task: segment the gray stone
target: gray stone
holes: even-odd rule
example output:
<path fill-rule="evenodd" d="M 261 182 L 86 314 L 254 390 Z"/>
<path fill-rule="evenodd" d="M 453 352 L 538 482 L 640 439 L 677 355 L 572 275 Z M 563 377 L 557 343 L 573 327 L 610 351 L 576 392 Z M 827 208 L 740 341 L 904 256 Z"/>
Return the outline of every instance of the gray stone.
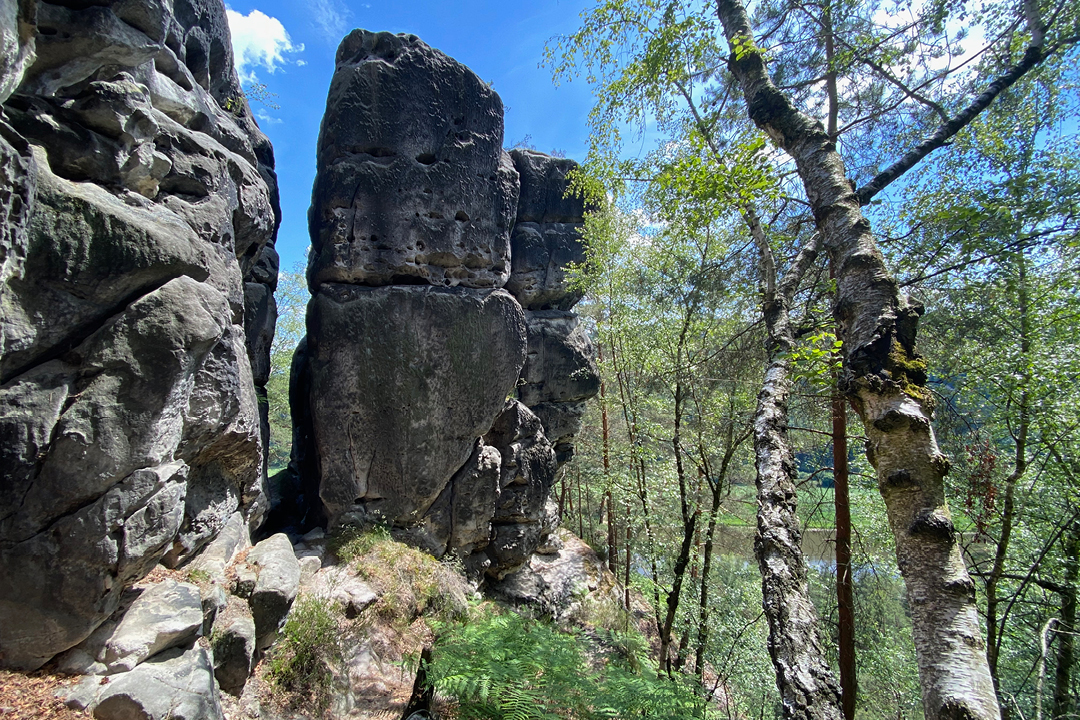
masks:
<path fill-rule="evenodd" d="M 306 555 L 304 556 L 298 556 L 298 562 L 300 569 L 301 577 L 300 581 L 302 587 L 310 583 L 322 567 L 322 561 L 320 557 L 316 555 Z"/>
<path fill-rule="evenodd" d="M 245 564 L 240 564 L 236 569 L 236 577 L 232 589 L 233 594 L 238 597 L 246 599 L 250 598 L 258 579 L 258 572 L 256 568 Z"/>
<path fill-rule="evenodd" d="M 585 206 L 582 198 L 568 192 L 567 174 L 578 167 L 573 160 L 553 157 L 530 150 L 514 149 L 511 156 L 520 178 L 520 194 L 516 219 L 511 240 L 512 271 L 506 287 L 527 310 L 557 309 L 568 310 L 579 301 L 583 294 L 581 289 L 571 289 L 567 271 L 570 265 L 585 263 L 586 257 L 582 237 Z"/>
<path fill-rule="evenodd" d="M 43 3 L 0 0 L 0 188 L 0 398 L 0 569 L 8 580 L 0 589 L 0 664 L 31 668 L 82 641 L 118 607 L 122 593 L 164 557 L 174 565 L 187 561 L 239 512 L 250 528 L 265 511 L 260 422 L 244 327 L 245 276 L 271 284 L 277 256 L 262 251 L 272 241 L 277 220 L 273 154 L 243 100 L 233 65 L 224 6 L 217 0 L 115 0 L 105 3 Z"/>
<path fill-rule="evenodd" d="M 221 585 L 214 583 L 200 588 L 201 602 L 203 617 L 201 635 L 209 636 L 216 618 L 226 607 L 228 599 L 225 589 Z"/>
<path fill-rule="evenodd" d="M 513 297 L 500 290 L 444 289 L 420 286 L 376 288 L 324 284 L 312 300 L 308 316 L 309 405 L 312 431 L 321 470 L 319 493 L 331 523 L 352 519 L 367 521 L 380 517 L 399 527 L 409 527 L 420 521 L 473 451 L 475 440 L 488 429 L 515 385 L 525 348 L 523 314 Z"/>
<path fill-rule="evenodd" d="M 599 391 L 599 373 L 594 360 L 595 352 L 590 338 L 574 313 L 555 310 L 526 312 L 528 331 L 528 355 L 522 374 L 523 382 L 518 390 L 519 400 L 531 407 L 542 403 L 582 401 L 593 397 Z"/>
<path fill-rule="evenodd" d="M 540 420 L 543 426 L 545 435 L 554 446 L 571 441 L 580 430 L 584 413 L 586 409 L 586 401 L 576 402 L 554 402 L 537 404 L 529 407 Z"/>
<path fill-rule="evenodd" d="M 577 606 L 587 599 L 600 600 L 605 599 L 621 606 L 622 600 L 615 578 L 591 548 L 567 530 L 562 528 L 553 538 L 553 552 L 533 555 L 525 565 L 488 585 L 489 592 L 498 599 L 544 612 L 559 620 L 572 613 Z"/>
<path fill-rule="evenodd" d="M 34 33 L 33 29 L 35 4 L 18 0 L 0 0 L 0 103 L 4 102 L 20 84 L 26 68 L 31 65 L 35 57 L 33 37 Z"/>
<path fill-rule="evenodd" d="M 503 105 L 497 94 L 469 69 L 412 36 L 354 30 L 339 46 L 318 145 L 317 173 L 311 215 L 313 256 L 308 273 L 312 287 L 331 282 L 383 285 L 423 282 L 437 285 L 494 288 L 504 285 L 510 272 L 510 234 L 516 211 L 519 179 L 509 156 L 503 152 Z"/>
<path fill-rule="evenodd" d="M 583 289 L 572 287 L 569 269 L 573 264 L 582 264 L 586 261 L 585 247 L 582 237 L 583 225 L 570 223 L 543 223 L 519 222 L 514 227 L 511 238 L 511 273 L 505 288 L 514 295 L 525 308 L 530 310 L 555 309 L 569 310 L 585 295 Z"/>
<path fill-rule="evenodd" d="M 500 492 L 492 518 L 492 536 L 486 550 L 491 564 L 486 570 L 489 575 L 499 577 L 522 564 L 535 551 L 545 533 L 545 506 L 554 482 L 557 468 L 555 454 L 543 431 L 540 421 L 529 409 L 516 400 L 510 400 L 483 440 L 499 450 L 501 458 Z"/>
<path fill-rule="evenodd" d="M 235 512 L 212 542 L 208 543 L 195 559 L 189 566 L 189 570 L 205 572 L 214 583 L 224 584 L 226 567 L 231 563 L 239 551 L 250 546 L 250 538 L 247 531 L 246 522 L 241 512 Z"/>
<path fill-rule="evenodd" d="M 212 630 L 211 641 L 213 653 L 214 673 L 222 691 L 235 696 L 240 696 L 253 667 L 256 650 L 256 627 L 250 611 L 244 603 L 235 603 L 219 619 Z"/>
<path fill-rule="evenodd" d="M 567 158 L 556 158 L 530 149 L 513 149 L 510 154 L 520 178 L 520 195 L 516 219 L 517 223 L 582 223 L 585 210 L 584 200 L 576 194 L 567 194 L 568 184 L 567 175 L 579 166 L 575 161 Z"/>
<path fill-rule="evenodd" d="M 198 634 L 202 628 L 203 617 L 200 593 L 197 586 L 167 579 L 143 592 L 128 610 L 114 632 L 105 645 L 103 661 L 107 666 L 110 673 L 129 671 L 149 657 L 165 649 L 183 644 Z"/>
<path fill-rule="evenodd" d="M 346 616 L 351 618 L 357 615 L 378 599 L 379 595 L 373 587 L 357 576 L 355 571 L 345 564 L 322 569 L 315 577 L 309 591 L 316 596 L 339 604 Z"/>
<path fill-rule="evenodd" d="M 257 648 L 261 650 L 269 647 L 277 636 L 277 632 L 286 617 L 299 589 L 300 577 L 300 568 L 288 537 L 284 534 L 279 533 L 255 545 L 247 555 L 247 563 L 257 568 L 258 578 L 249 598 L 256 629 Z"/>
<path fill-rule="evenodd" d="M 132 671 L 114 676 L 105 684 L 98 676 L 89 676 L 68 695 L 66 702 L 71 707 L 90 710 L 97 720 L 223 720 L 213 669 L 210 652 L 199 644 L 186 648 L 174 648 L 158 654 Z"/>

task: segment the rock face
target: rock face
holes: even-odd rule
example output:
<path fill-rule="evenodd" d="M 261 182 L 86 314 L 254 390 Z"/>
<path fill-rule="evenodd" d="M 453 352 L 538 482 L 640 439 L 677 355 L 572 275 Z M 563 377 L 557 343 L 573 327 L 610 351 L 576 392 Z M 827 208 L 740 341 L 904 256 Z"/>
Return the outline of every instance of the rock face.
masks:
<path fill-rule="evenodd" d="M 313 251 L 307 275 L 313 294 L 308 313 L 308 336 L 294 358 L 291 393 L 295 425 L 292 488 L 319 499 L 319 511 L 329 524 L 387 522 L 395 536 L 439 556 L 453 552 L 473 575 L 501 576 L 524 562 L 556 525 L 546 507 L 560 457 L 568 459 L 582 402 L 597 391 L 591 344 L 568 310 L 581 296 L 567 286 L 566 264 L 585 260 L 581 237 L 584 207 L 580 199 L 564 197 L 573 162 L 531 152 L 502 150 L 502 105 L 497 95 L 470 70 L 411 36 L 356 30 L 341 43 L 319 139 L 318 170 L 310 216 Z M 527 406 L 537 405 L 557 430 L 562 455 L 557 456 L 539 418 Z"/>
<path fill-rule="evenodd" d="M 234 72 L 223 3 L 219 0 L 70 3 L 0 0 L 0 188 L 0 473 L 0 664 L 31 669 L 83 640 L 118 607 L 122 592 L 164 558 L 173 565 L 186 562 L 237 513 L 252 527 L 264 512 L 262 447 L 255 375 L 273 316 L 272 302 L 249 285 L 273 287 L 277 264 L 271 248 L 277 220 L 272 150 L 247 109 Z"/>
<path fill-rule="evenodd" d="M 582 298 L 582 291 L 570 288 L 566 270 L 569 265 L 583 263 L 586 259 L 582 237 L 585 207 L 581 198 L 569 193 L 567 175 L 578 165 L 572 160 L 551 157 L 531 150 L 515 149 L 510 154 L 520 177 L 520 192 L 517 215 L 511 238 L 512 270 L 506 286 L 527 310 L 561 309 L 568 310 Z"/>
<path fill-rule="evenodd" d="M 410 286 L 371 288 L 334 284 L 322 286 L 312 301 L 309 313 L 310 410 L 321 468 L 320 496 L 332 523 L 354 512 L 360 521 L 381 517 L 397 526 L 407 525 L 424 515 L 471 453 L 474 440 L 488 429 L 517 380 L 525 350 L 524 314 L 506 292 Z"/>
<path fill-rule="evenodd" d="M 481 288 L 501 288 L 510 274 L 510 231 L 514 221 L 518 194 L 517 171 L 503 148 L 503 105 L 498 95 L 469 69 L 423 43 L 415 36 L 355 30 L 339 46 L 318 146 L 318 171 L 313 198 L 311 235 L 313 252 L 309 274 L 312 287 L 328 282 L 382 285 L 414 283 Z"/>

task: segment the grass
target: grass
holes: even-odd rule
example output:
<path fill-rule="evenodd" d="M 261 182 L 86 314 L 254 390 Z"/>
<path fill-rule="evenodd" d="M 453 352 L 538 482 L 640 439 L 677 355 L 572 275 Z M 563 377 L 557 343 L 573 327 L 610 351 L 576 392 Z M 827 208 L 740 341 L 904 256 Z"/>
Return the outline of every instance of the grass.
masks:
<path fill-rule="evenodd" d="M 296 600 L 269 658 L 268 681 L 279 690 L 289 695 L 289 706 L 311 710 L 320 715 L 329 705 L 335 676 L 334 668 L 341 663 L 343 655 L 342 636 L 339 628 L 344 615 L 337 604 L 312 595 L 301 595 Z"/>

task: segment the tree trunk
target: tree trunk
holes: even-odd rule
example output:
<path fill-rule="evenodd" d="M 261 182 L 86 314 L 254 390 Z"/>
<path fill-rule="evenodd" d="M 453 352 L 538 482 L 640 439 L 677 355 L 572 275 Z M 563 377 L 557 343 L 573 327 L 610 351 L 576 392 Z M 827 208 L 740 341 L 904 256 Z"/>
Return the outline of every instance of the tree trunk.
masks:
<path fill-rule="evenodd" d="M 781 287 L 777 287 L 775 265 L 767 239 L 752 208 L 743 211 L 760 253 L 763 294 L 763 312 L 767 333 L 768 363 L 753 422 L 758 510 L 754 548 L 762 578 L 763 609 L 769 624 L 768 646 L 782 700 L 784 718 L 788 720 L 842 720 L 840 690 L 824 656 L 817 613 L 810 599 L 805 560 L 802 552 L 795 483 L 796 470 L 788 439 L 788 398 L 790 391 L 791 352 L 795 344 L 789 320 L 788 304 L 802 274 L 799 265 L 808 266 L 810 261 L 798 261 Z M 816 255 L 816 245 L 811 247 L 810 258 Z"/>
<path fill-rule="evenodd" d="M 846 411 L 846 400 L 839 391 L 834 389 L 832 400 L 833 432 L 833 448 L 837 598 L 838 602 L 838 653 L 840 682 L 842 693 L 843 710 L 846 720 L 854 720 L 857 694 L 857 684 L 854 627 L 854 613 L 849 485 L 847 458 Z"/>
<path fill-rule="evenodd" d="M 886 269 L 856 195 L 846 177 L 844 164 L 821 123 L 798 111 L 768 77 L 762 54 L 754 45 L 749 20 L 740 0 L 718 0 L 718 13 L 733 53 L 728 64 L 741 86 L 751 119 L 794 159 L 828 256 L 837 269 L 838 297 L 835 314 L 845 358 L 843 387 L 863 423 L 867 437 L 867 456 L 877 474 L 897 548 L 898 563 L 907 585 L 926 719 L 995 720 L 1001 717 L 989 671 L 975 600 L 975 587 L 965 567 L 945 498 L 943 480 L 950 462 L 939 452 L 931 425 L 932 398 L 926 387 L 926 365 L 915 349 L 915 334 L 920 308 L 901 300 L 897 284 Z M 783 397 L 783 366 L 775 361 L 770 364 L 764 396 L 772 390 Z"/>
<path fill-rule="evenodd" d="M 1071 689 L 1074 658 L 1074 646 L 1075 636 L 1080 630 L 1077 624 L 1077 585 L 1080 578 L 1080 521 L 1074 520 L 1065 543 L 1065 568 L 1064 591 L 1061 595 L 1061 614 L 1059 628 L 1052 716 L 1056 720 L 1077 712 L 1077 700 Z"/>

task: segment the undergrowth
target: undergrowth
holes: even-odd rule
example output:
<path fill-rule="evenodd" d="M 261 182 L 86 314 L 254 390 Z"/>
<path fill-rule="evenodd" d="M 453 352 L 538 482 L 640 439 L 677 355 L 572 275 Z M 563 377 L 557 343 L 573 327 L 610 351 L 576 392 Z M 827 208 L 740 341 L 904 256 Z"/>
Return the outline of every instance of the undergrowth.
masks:
<path fill-rule="evenodd" d="M 343 655 L 340 626 L 343 615 L 340 608 L 336 603 L 311 595 L 301 595 L 296 599 L 270 655 L 268 679 L 272 685 L 290 695 L 290 705 L 313 709 L 320 713 L 329 705 L 334 678 L 332 667 L 341 663 Z"/>
<path fill-rule="evenodd" d="M 388 530 L 377 527 L 362 531 L 347 529 L 332 538 L 329 548 L 341 561 L 352 566 L 360 577 L 373 586 L 381 597 L 370 609 L 381 620 L 403 631 L 419 617 L 441 622 L 465 619 L 472 591 L 459 568 L 447 562 L 442 562 L 422 551 L 393 540 Z"/>
<path fill-rule="evenodd" d="M 436 691 L 456 703 L 455 715 L 463 720 L 532 720 L 624 718 L 674 718 L 709 717 L 709 709 L 686 681 L 657 676 L 656 666 L 641 652 L 642 644 L 624 640 L 613 643 L 625 651 L 632 649 L 632 658 L 621 652 L 590 660 L 586 649 L 591 641 L 584 636 L 562 632 L 548 623 L 490 609 L 476 614 L 468 624 L 440 628 L 428 676 Z"/>

